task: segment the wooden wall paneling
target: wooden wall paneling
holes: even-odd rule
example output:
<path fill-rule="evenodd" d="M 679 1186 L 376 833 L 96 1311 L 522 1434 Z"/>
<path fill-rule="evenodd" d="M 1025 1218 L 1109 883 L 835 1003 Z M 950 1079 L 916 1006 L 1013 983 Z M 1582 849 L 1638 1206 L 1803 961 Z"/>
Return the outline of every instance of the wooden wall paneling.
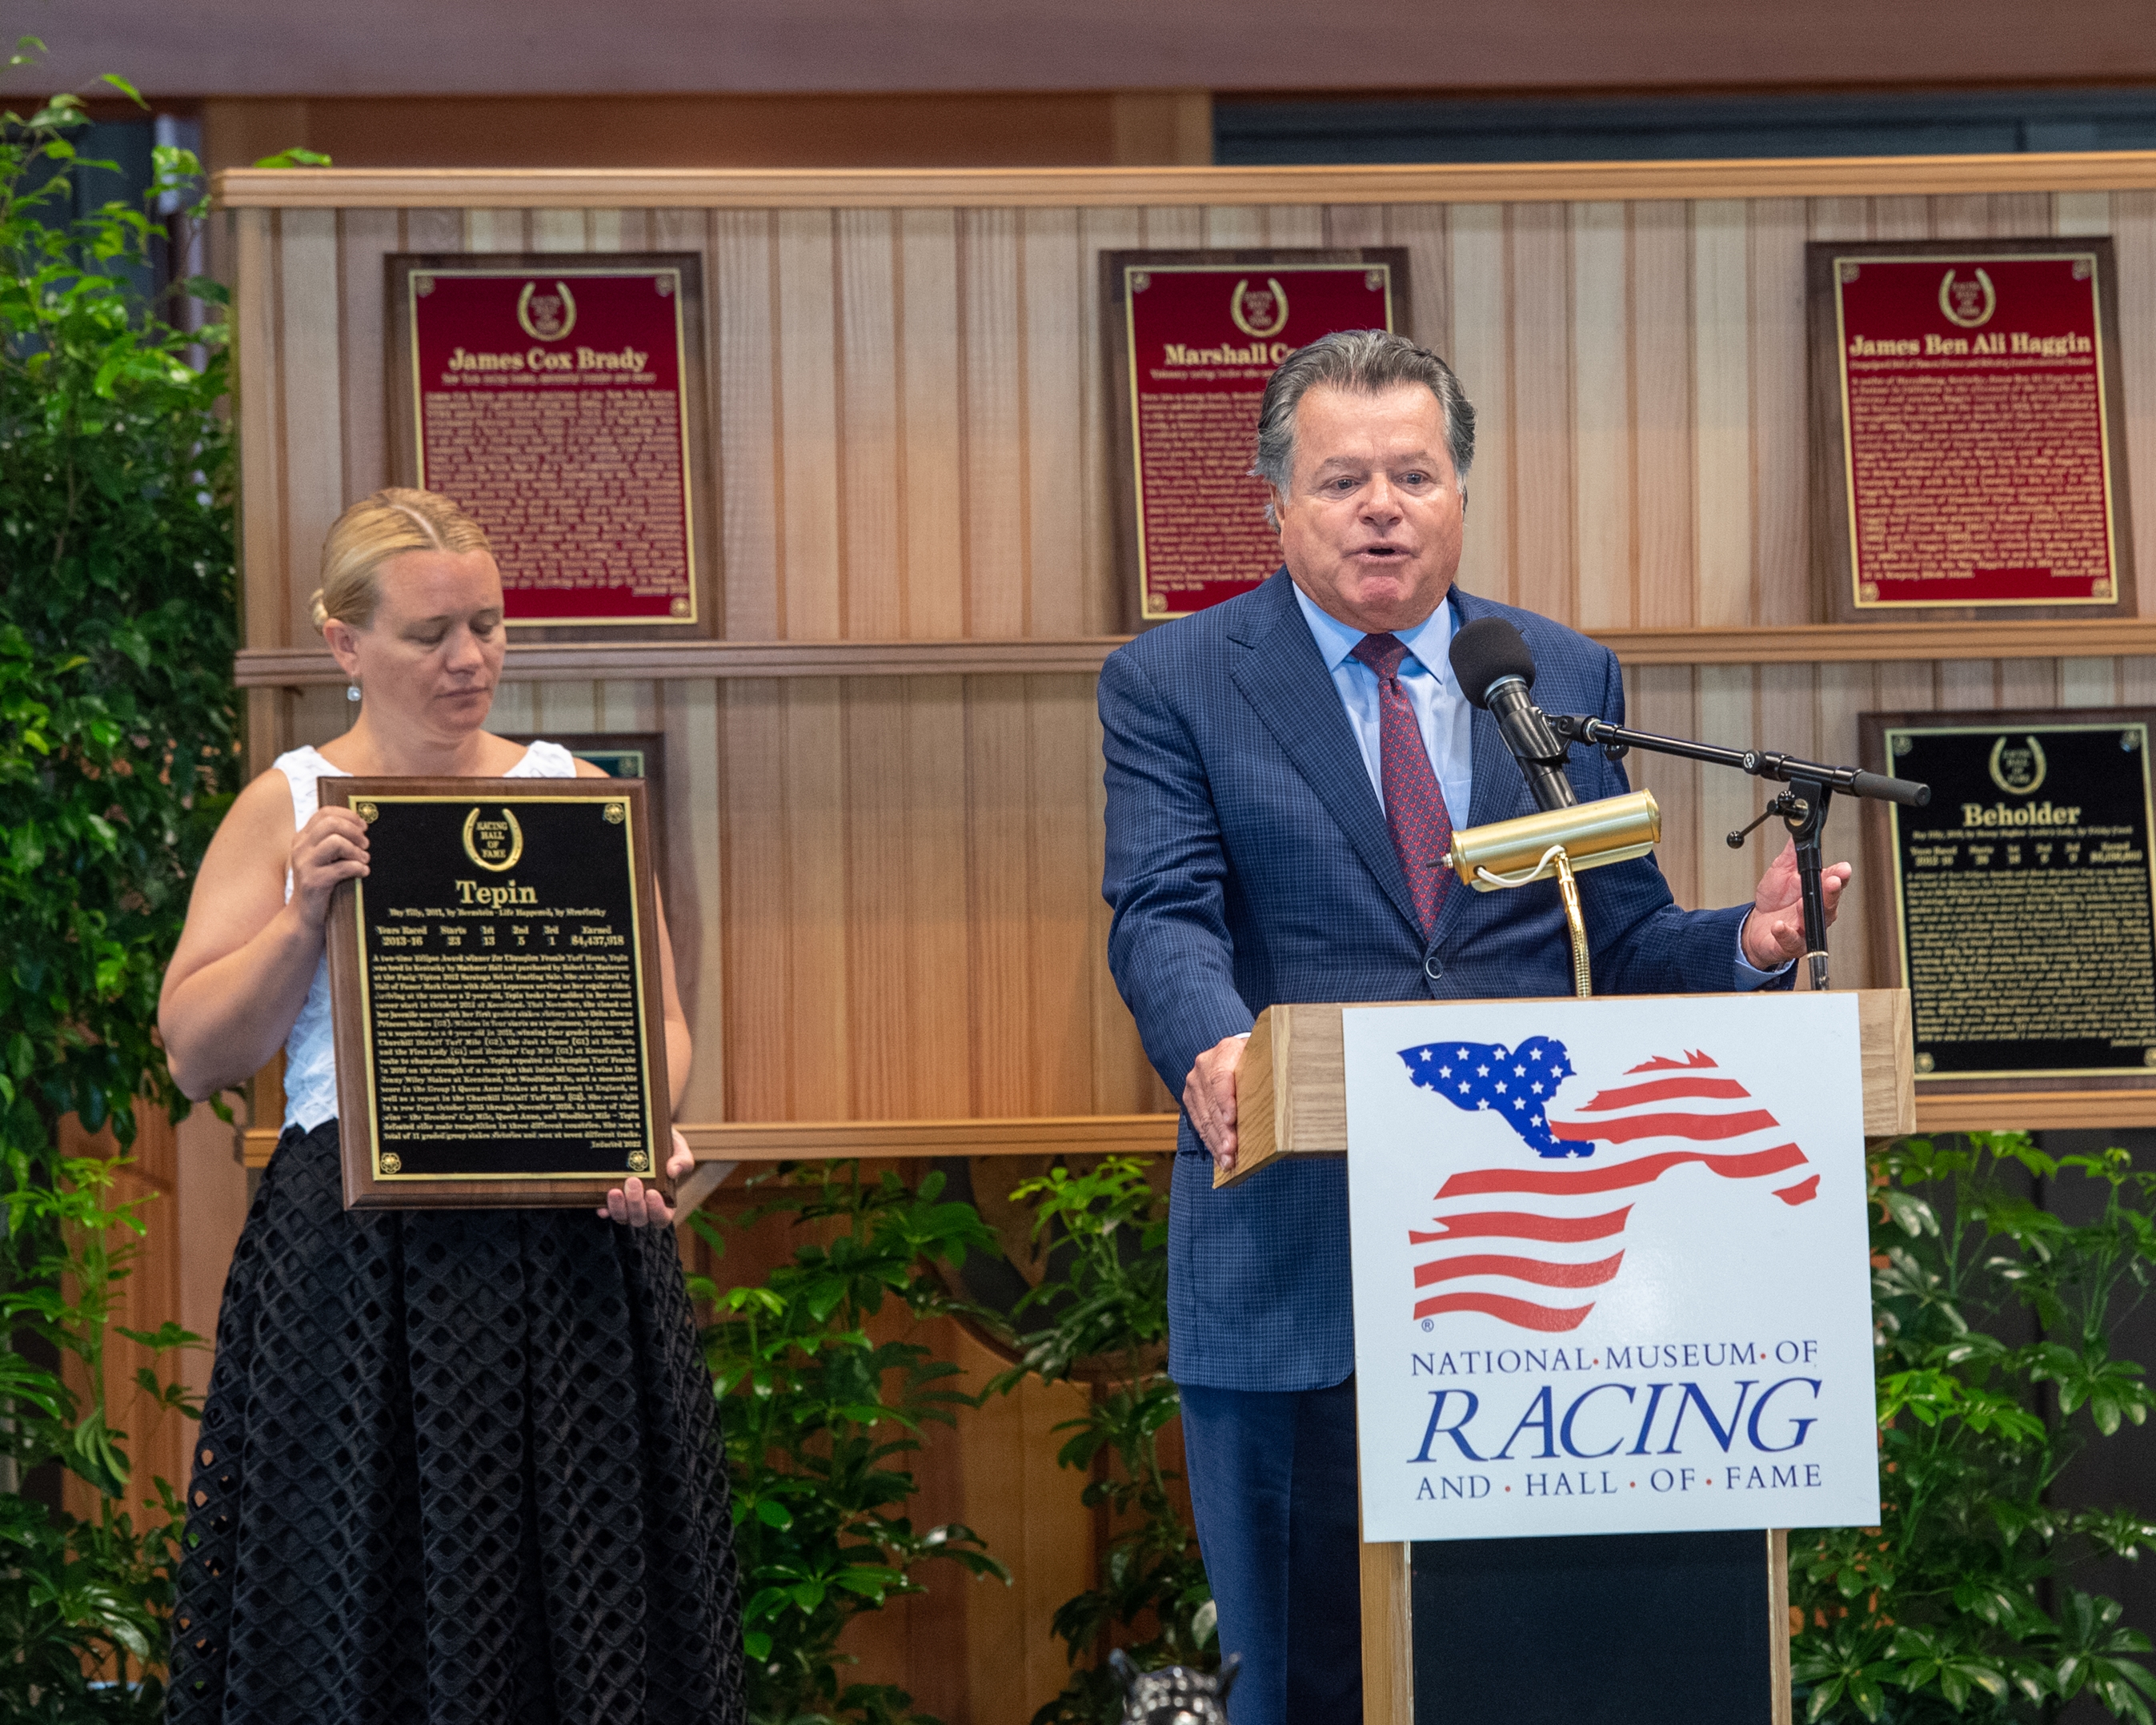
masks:
<path fill-rule="evenodd" d="M 2054 196 L 2047 191 L 1990 194 L 1986 199 L 1989 208 L 1988 231 L 1992 236 L 2003 238 L 2048 235 L 2055 231 L 2056 211 Z"/>
<path fill-rule="evenodd" d="M 789 1117 L 830 1120 L 849 1117 L 851 1101 L 847 921 L 850 899 L 847 863 L 850 781 L 844 747 L 842 681 L 810 678 L 783 685 L 783 826 L 788 898 L 784 947 L 788 975 L 786 1030 Z"/>
<path fill-rule="evenodd" d="M 1871 200 L 1865 197 L 1833 196 L 1805 199 L 1809 237 L 1815 241 L 1854 241 L 1873 238 Z"/>
<path fill-rule="evenodd" d="M 1515 602 L 1547 615 L 1570 619 L 1578 610 L 1573 517 L 1573 391 L 1567 205 L 1515 206 L 1510 213 L 1513 434 Z"/>
<path fill-rule="evenodd" d="M 971 1114 L 985 1117 L 1020 1116 L 1030 1112 L 1040 1089 L 1031 972 L 1035 963 L 1029 872 L 1033 806 L 1026 684 L 1017 677 L 980 677 L 968 681 L 966 742 L 969 809 L 966 904 L 971 969 L 973 976 Z"/>
<path fill-rule="evenodd" d="M 531 734 L 540 727 L 538 712 L 541 691 L 547 685 L 506 680 L 498 685 L 486 724 L 494 731 Z"/>
<path fill-rule="evenodd" d="M 1626 627 L 1635 621 L 1633 585 L 1636 540 L 1633 470 L 1635 399 L 1631 372 L 1629 225 L 1625 205 L 1611 202 L 1569 205 L 1573 470 L 1577 593 L 1573 619 L 1578 628 Z"/>
<path fill-rule="evenodd" d="M 1871 199 L 1871 236 L 1880 239 L 1922 239 L 1933 237 L 1931 199 L 1922 196 L 1880 196 Z"/>
<path fill-rule="evenodd" d="M 2118 282 L 2121 373 L 2130 499 L 2139 500 L 2139 521 L 2156 522 L 2156 193 L 2113 193 L 2109 201 Z M 2156 560 L 2156 534 L 2143 526 L 2129 536 L 2138 558 L 2146 547 Z"/>
<path fill-rule="evenodd" d="M 1270 232 L 1271 211 L 1253 205 L 1207 206 L 1201 211 L 1204 246 L 1216 249 L 1256 249 L 1292 243 L 1274 239 Z"/>
<path fill-rule="evenodd" d="M 1657 202 L 1630 205 L 1632 370 L 1635 392 L 1632 480 L 1636 490 L 1635 624 L 1645 627 L 1687 627 L 1698 619 L 1696 541 L 1693 375 L 1696 358 L 1691 331 L 1693 291 L 1688 213 L 1682 204 Z"/>
<path fill-rule="evenodd" d="M 1803 203 L 1792 200 L 1758 200 L 1748 206 L 1749 343 L 1753 501 L 1753 620 L 1764 624 L 1802 624 L 1814 621 L 1810 524 L 1808 369 L 1804 264 L 1806 225 Z"/>
<path fill-rule="evenodd" d="M 603 213 L 583 209 L 538 209 L 531 210 L 528 217 L 531 249 L 536 252 L 577 253 L 594 249 L 589 235 L 592 218 Z"/>
<path fill-rule="evenodd" d="M 1998 661 L 1998 704 L 2004 708 L 2050 708 L 2061 705 L 2060 660 L 2050 659 L 2015 659 Z"/>
<path fill-rule="evenodd" d="M 1024 872 L 1029 888 L 1030 1057 L 1034 1076 L 1026 1111 L 1050 1115 L 1082 1114 L 1092 1106 L 1095 968 L 1089 961 L 1091 920 L 1086 900 L 1099 889 L 1104 837 L 1091 823 L 1090 781 L 1099 771 L 1101 735 L 1095 710 L 1095 679 L 1065 675 L 1024 679 L 1029 766 L 1024 782 L 1030 804 Z"/>
<path fill-rule="evenodd" d="M 1198 249 L 1209 244 L 1206 237 L 1204 208 L 1169 205 L 1154 205 L 1140 208 L 1141 235 L 1137 244 L 1142 248 L 1154 249 Z"/>
<path fill-rule="evenodd" d="M 728 618 L 728 527 L 734 505 L 726 494 L 726 450 L 734 428 L 726 413 L 721 389 L 724 333 L 720 317 L 716 221 L 712 213 L 691 209 L 656 209 L 632 212 L 623 229 L 624 249 L 696 252 L 703 257 L 704 398 L 704 491 L 712 516 L 705 540 L 715 566 L 710 572 L 713 613 L 710 625 L 714 634 L 726 634 Z"/>
<path fill-rule="evenodd" d="M 723 1117 L 736 1120 L 780 1120 L 795 1117 L 788 1085 L 793 975 L 787 940 L 791 901 L 783 817 L 788 784 L 784 752 L 787 685 L 778 681 L 741 680 L 717 685 L 721 806 L 718 916 L 725 965 L 723 990 L 730 1008 L 725 1025 L 726 1100 Z"/>
<path fill-rule="evenodd" d="M 1697 834 L 1701 907 L 1721 907 L 1751 901 L 1767 842 L 1757 834 L 1743 850 L 1732 851 L 1723 840 L 1727 833 L 1743 828 L 1758 814 L 1765 799 L 1758 781 L 1732 769 L 1707 767 L 1700 773 Z M 1719 742 L 1746 747 L 1758 732 L 1759 716 L 1756 709 L 1757 667 L 1720 665 L 1699 667 L 1695 674 L 1697 706 L 1697 737 Z"/>
<path fill-rule="evenodd" d="M 403 249 L 400 213 L 393 210 L 350 210 L 336 214 L 340 295 L 337 315 L 340 350 L 338 396 L 342 406 L 341 501 L 346 506 L 388 484 L 392 470 L 386 386 L 385 255 Z"/>
<path fill-rule="evenodd" d="M 899 213 L 898 273 L 903 527 L 901 581 L 905 597 L 906 633 L 916 637 L 955 639 L 967 634 L 963 551 L 965 429 L 962 406 L 957 218 L 951 210 Z"/>
<path fill-rule="evenodd" d="M 696 1054 L 681 1112 L 690 1120 L 717 1121 L 727 1118 L 728 1045 L 726 927 L 721 914 L 728 860 L 721 814 L 724 792 L 717 683 L 710 680 L 671 680 L 656 685 L 667 746 L 666 849 L 674 865 L 668 914 L 675 950 L 677 982 L 689 1019 Z"/>
<path fill-rule="evenodd" d="M 2118 661 L 2112 657 L 2069 658 L 2057 661 L 2058 705 L 2067 707 L 2100 707 L 2118 704 Z"/>
<path fill-rule="evenodd" d="M 906 634 L 901 538 L 906 521 L 901 490 L 901 362 L 898 351 L 896 217 L 889 211 L 836 212 L 837 329 L 839 445 L 839 505 L 844 577 L 839 633 L 850 638 L 891 639 Z"/>
<path fill-rule="evenodd" d="M 1321 204 L 1275 203 L 1265 207 L 1265 244 L 1282 248 L 1317 248 L 1326 244 L 1325 208 Z"/>
<path fill-rule="evenodd" d="M 1329 248 L 1357 248 L 1381 246 L 1394 243 L 1387 237 L 1392 210 L 1384 205 L 1325 205 L 1321 210 L 1322 237 L 1318 244 Z M 1414 330 L 1409 305 L 1395 305 L 1394 321 L 1396 327 L 1403 327 L 1426 346 L 1431 345 Z M 1409 287 L 1413 288 L 1414 263 L 1411 259 Z"/>
<path fill-rule="evenodd" d="M 343 403 L 340 397 L 340 276 L 336 214 L 330 211 L 284 212 L 280 216 L 278 311 L 283 392 L 281 406 L 285 517 L 280 551 L 290 596 L 289 644 L 298 644 L 315 639 L 308 604 L 318 582 L 320 548 L 329 528 L 344 508 Z"/>
<path fill-rule="evenodd" d="M 252 210 L 231 214 L 237 275 L 233 311 L 235 394 L 238 405 L 241 516 L 239 546 L 245 635 L 250 644 L 286 643 L 292 639 L 289 587 L 285 578 L 281 547 L 285 516 L 281 367 L 279 350 L 280 306 L 279 212 Z"/>
<path fill-rule="evenodd" d="M 862 681 L 849 688 L 846 699 L 848 951 L 846 969 L 852 1091 L 847 1112 L 857 1118 L 936 1118 L 963 1116 L 969 1108 L 965 1036 L 972 988 L 963 921 L 957 912 L 957 884 L 964 879 L 967 789 L 963 742 L 965 689 L 959 678 Z"/>
<path fill-rule="evenodd" d="M 1704 625 L 1738 625 L 1753 622 L 1755 612 L 1751 367 L 1751 303 L 1747 208 L 1740 201 L 1717 200 L 1695 203 L 1691 217 L 1693 286 L 1697 548 L 1699 595 L 1695 620 Z"/>
<path fill-rule="evenodd" d="M 1697 763 L 1634 751 L 1625 762 L 1633 787 L 1653 791 L 1661 811 L 1664 836 L 1656 856 L 1677 902 L 1690 908 L 1701 906 L 1698 839 L 1701 768 Z M 1679 666 L 1631 667 L 1625 677 L 1628 721 L 1640 729 L 1681 737 L 1698 736 L 1693 668 Z"/>
<path fill-rule="evenodd" d="M 2052 195 L 2052 231 L 2061 236 L 2102 236 L 2112 234 L 2112 194 L 2105 192 L 2062 192 Z"/>
<path fill-rule="evenodd" d="M 2121 705 L 2140 706 L 2156 704 L 2156 659 L 2143 655 L 2128 655 L 2119 660 L 2118 696 Z"/>
<path fill-rule="evenodd" d="M 1030 1382 L 961 1416 L 968 1519 L 989 1548 L 1009 1563 L 1014 1583 L 1007 1589 L 991 1583 L 969 1585 L 964 1656 L 973 1725 L 1023 1725 L 1061 1689 L 1070 1673 L 1063 1647 L 1049 1632 L 1054 1612 L 1063 1602 L 1093 1584 L 1093 1512 L 1080 1503 L 1075 1476 L 1055 1466 L 1057 1424 L 1083 1416 L 1088 1392 L 1081 1386 Z M 1002 1363 L 969 1337 L 962 1343 L 958 1358 L 970 1368 L 973 1383 Z"/>
<path fill-rule="evenodd" d="M 834 213 L 789 210 L 778 214 L 773 282 L 777 388 L 780 408 L 777 452 L 779 466 L 779 612 L 782 636 L 793 639 L 831 639 L 841 634 L 841 549 L 844 530 L 839 515 L 839 470 L 842 429 L 839 419 Z"/>
<path fill-rule="evenodd" d="M 970 637 L 1010 639 L 1028 634 L 1029 483 L 1023 291 L 1017 212 L 1009 209 L 963 212 L 958 220 L 963 449 L 963 531 L 960 548 L 965 595 L 964 634 Z"/>
<path fill-rule="evenodd" d="M 1085 291 L 1098 271 L 1081 245 L 1076 212 L 1032 210 L 1018 213 L 1022 347 L 1019 360 L 1024 380 L 1023 440 L 1026 454 L 1024 606 L 1027 634 L 1069 637 L 1094 631 L 1094 578 L 1087 562 L 1086 512 L 1076 439 L 1085 421 L 1086 362 L 1096 352 L 1086 334 L 1097 337 L 1096 296 Z"/>
<path fill-rule="evenodd" d="M 1812 671 L 1815 694 L 1815 735 L 1819 759 L 1836 763 L 1860 763 L 1856 714 L 1867 711 L 1922 710 L 1932 706 L 1929 665 L 1915 666 L 1922 676 L 1897 679 L 1895 674 L 1910 671 L 1908 665 L 1821 665 Z M 1856 865 L 1830 944 L 1833 957 L 1833 980 L 1837 987 L 1871 987 L 1886 985 L 1870 945 L 1869 900 L 1874 892 L 1891 891 L 1891 882 L 1870 879 L 1863 856 L 1866 810 L 1845 799 L 1831 809 L 1827 838 L 1830 862 L 1848 860 Z"/>
<path fill-rule="evenodd" d="M 777 640 L 783 636 L 779 519 L 785 506 L 778 444 L 783 434 L 782 393 L 776 348 L 779 319 L 774 213 L 721 211 L 711 213 L 709 275 L 716 380 L 711 394 L 718 465 L 724 589 L 723 636 L 731 639 Z"/>
<path fill-rule="evenodd" d="M 1111 470 L 1111 439 L 1105 420 L 1113 398 L 1106 391 L 1098 260 L 1101 251 L 1135 249 L 1142 244 L 1142 212 L 1122 207 L 1081 211 L 1078 232 L 1081 280 L 1078 285 L 1080 416 L 1070 478 L 1080 494 L 1087 596 L 1085 614 L 1089 631 L 1112 633 L 1125 629 L 1136 609 L 1136 573 L 1120 566 L 1114 513 L 1114 488 L 1119 476 Z"/>
<path fill-rule="evenodd" d="M 1997 661 L 1987 660 L 1942 660 L 1936 668 L 1939 707 L 1944 711 L 1991 711 L 1999 706 L 1997 690 Z"/>
<path fill-rule="evenodd" d="M 531 224 L 532 211 L 519 208 L 474 208 L 464 212 L 465 250 L 476 254 L 516 253 L 535 250 Z"/>
<path fill-rule="evenodd" d="M 1383 228 L 1376 241 L 1342 240 L 1342 244 L 1374 243 L 1404 247 L 1409 255 L 1409 303 L 1404 310 L 1406 328 L 1418 343 L 1450 360 L 1454 352 L 1447 210 L 1440 205 L 1383 205 Z"/>
<path fill-rule="evenodd" d="M 1974 239 L 1994 236 L 1991 198 L 1981 193 L 1934 197 L 1929 200 L 1931 236 L 1938 239 Z"/>
<path fill-rule="evenodd" d="M 1477 413 L 1476 456 L 1469 481 L 1467 529 L 1460 579 L 1467 588 L 1486 598 L 1517 603 L 1513 443 L 1517 423 L 1512 385 L 1509 245 L 1507 211 L 1503 206 L 1455 206 L 1448 211 L 1448 252 L 1451 275 L 1452 364 Z"/>

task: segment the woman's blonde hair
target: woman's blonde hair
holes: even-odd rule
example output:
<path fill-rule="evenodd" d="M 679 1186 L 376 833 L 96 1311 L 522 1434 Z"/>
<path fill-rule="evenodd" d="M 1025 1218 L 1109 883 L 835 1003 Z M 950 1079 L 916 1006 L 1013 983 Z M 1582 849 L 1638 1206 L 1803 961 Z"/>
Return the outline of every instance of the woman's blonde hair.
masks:
<path fill-rule="evenodd" d="M 492 549 L 485 530 L 450 499 L 428 490 L 393 487 L 380 490 L 349 506 L 331 527 L 321 553 L 321 584 L 310 598 L 311 618 L 319 632 L 331 617 L 357 629 L 367 626 L 378 603 L 378 570 L 385 561 L 403 552 L 434 550 L 456 555 Z"/>

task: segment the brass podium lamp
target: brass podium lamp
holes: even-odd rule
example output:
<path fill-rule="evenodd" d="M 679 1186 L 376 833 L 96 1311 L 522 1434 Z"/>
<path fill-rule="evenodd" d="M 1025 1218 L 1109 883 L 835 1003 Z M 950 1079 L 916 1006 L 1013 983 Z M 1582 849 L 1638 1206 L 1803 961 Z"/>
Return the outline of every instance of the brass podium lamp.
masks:
<path fill-rule="evenodd" d="M 1661 837 L 1660 810 L 1651 791 L 1642 791 L 1456 831 L 1446 861 L 1460 880 L 1480 892 L 1517 887 L 1550 878 L 1557 879 L 1571 936 L 1576 994 L 1584 999 L 1592 993 L 1589 952 L 1576 875 L 1579 871 L 1650 855 Z"/>

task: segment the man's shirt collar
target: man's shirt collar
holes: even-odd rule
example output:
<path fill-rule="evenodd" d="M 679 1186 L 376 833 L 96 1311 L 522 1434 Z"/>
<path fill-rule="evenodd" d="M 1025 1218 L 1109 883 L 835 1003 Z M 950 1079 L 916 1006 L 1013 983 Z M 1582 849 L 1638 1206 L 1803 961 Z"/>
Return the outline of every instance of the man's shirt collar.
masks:
<path fill-rule="evenodd" d="M 1450 589 L 1445 598 L 1420 626 L 1394 633 L 1416 661 L 1442 684 L 1449 680 L 1447 655 L 1454 624 Z M 1291 583 L 1293 593 L 1329 673 L 1339 670 L 1366 634 L 1334 618 L 1314 603 L 1299 587 Z"/>

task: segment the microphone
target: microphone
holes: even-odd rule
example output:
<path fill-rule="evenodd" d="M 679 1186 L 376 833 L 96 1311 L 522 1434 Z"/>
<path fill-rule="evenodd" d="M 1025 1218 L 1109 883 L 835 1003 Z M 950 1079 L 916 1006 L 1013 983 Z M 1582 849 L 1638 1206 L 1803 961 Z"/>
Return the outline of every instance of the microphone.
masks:
<path fill-rule="evenodd" d="M 1567 755 L 1543 715 L 1528 699 L 1537 672 L 1532 653 L 1516 626 L 1501 617 L 1485 617 L 1467 624 L 1454 635 L 1448 657 L 1462 692 L 1473 706 L 1494 713 L 1505 741 L 1525 776 L 1538 808 L 1546 812 L 1574 806 L 1578 799 L 1562 769 Z"/>

